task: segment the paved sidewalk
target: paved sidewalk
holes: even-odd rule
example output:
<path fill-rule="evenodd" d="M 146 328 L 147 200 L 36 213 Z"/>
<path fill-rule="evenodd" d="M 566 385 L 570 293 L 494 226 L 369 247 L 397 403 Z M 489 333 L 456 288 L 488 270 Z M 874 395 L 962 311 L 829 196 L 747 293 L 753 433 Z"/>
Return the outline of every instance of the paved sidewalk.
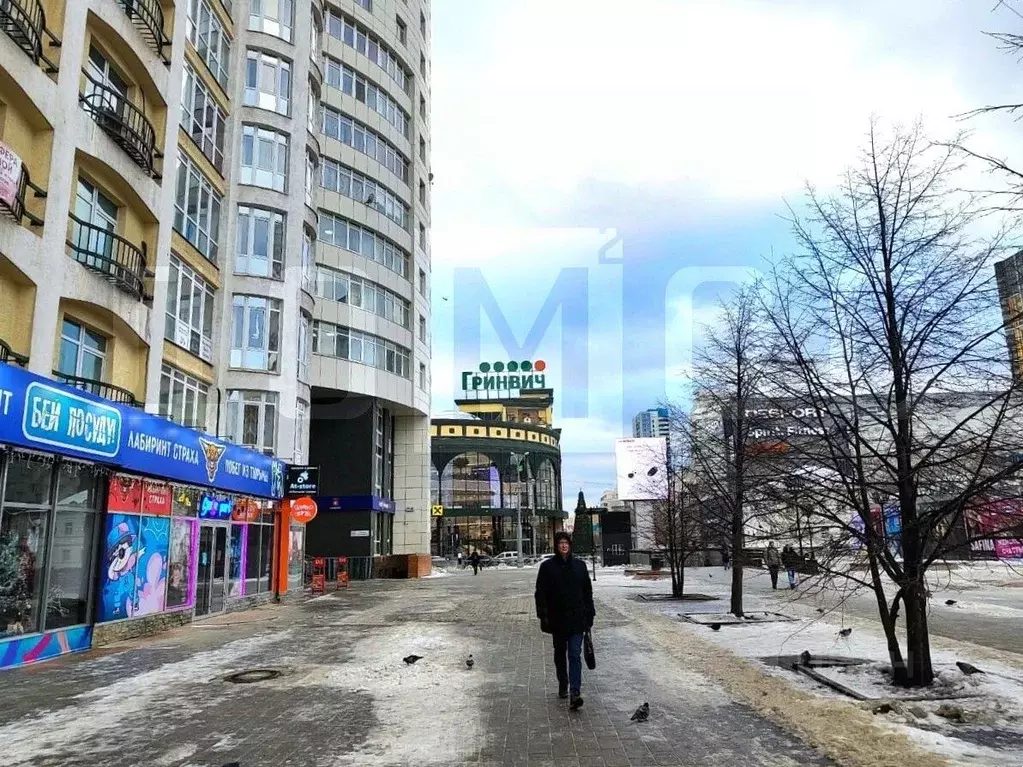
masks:
<path fill-rule="evenodd" d="M 216 767 L 235 760 L 244 767 L 346 765 L 563 765 L 570 767 L 673 765 L 822 765 L 828 763 L 796 739 L 730 699 L 705 678 L 665 655 L 609 606 L 598 602 L 597 671 L 584 671 L 584 709 L 573 714 L 557 696 L 548 636 L 542 635 L 533 616 L 531 592 L 535 571 L 512 570 L 408 582 L 360 582 L 347 591 L 296 604 L 233 614 L 155 637 L 0 676 L 0 763 L 35 767 L 112 766 Z M 255 667 L 281 670 L 280 678 L 252 684 L 228 684 L 225 675 Z M 651 704 L 650 721 L 641 724 L 629 722 L 630 713 L 644 700 Z M 424 657 L 412 667 L 400 660 L 411 652 Z M 470 652 L 477 662 L 471 671 L 463 663 Z"/>

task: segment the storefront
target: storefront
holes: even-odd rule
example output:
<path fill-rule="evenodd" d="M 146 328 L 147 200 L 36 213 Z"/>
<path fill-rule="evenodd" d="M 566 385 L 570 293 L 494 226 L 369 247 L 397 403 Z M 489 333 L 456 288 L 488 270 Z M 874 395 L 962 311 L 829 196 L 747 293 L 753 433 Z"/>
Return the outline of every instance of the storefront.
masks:
<path fill-rule="evenodd" d="M 291 563 L 302 559 L 303 532 L 282 509 L 284 463 L 265 455 L 230 444 L 132 408 L 116 404 L 7 365 L 0 365 L 0 670 L 90 648 L 97 634 L 118 638 L 190 621 L 194 617 L 238 608 L 243 602 L 289 588 Z"/>

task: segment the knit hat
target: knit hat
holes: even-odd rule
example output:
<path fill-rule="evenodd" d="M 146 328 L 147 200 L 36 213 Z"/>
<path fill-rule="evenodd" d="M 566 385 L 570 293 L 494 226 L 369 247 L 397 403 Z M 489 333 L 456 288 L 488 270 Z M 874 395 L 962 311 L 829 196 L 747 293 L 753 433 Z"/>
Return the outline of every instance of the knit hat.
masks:
<path fill-rule="evenodd" d="M 572 539 L 570 534 L 564 531 L 557 531 L 554 536 L 554 544 L 556 549 L 560 540 L 566 540 L 569 544 L 570 548 L 572 544 Z"/>

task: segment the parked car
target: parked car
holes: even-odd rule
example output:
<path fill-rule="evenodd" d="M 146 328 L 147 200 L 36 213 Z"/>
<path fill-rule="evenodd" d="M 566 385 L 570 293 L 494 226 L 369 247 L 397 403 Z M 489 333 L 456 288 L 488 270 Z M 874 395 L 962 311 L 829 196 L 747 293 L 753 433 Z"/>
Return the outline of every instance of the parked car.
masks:
<path fill-rule="evenodd" d="M 517 564 L 518 560 L 518 551 L 505 551 L 498 554 L 494 557 L 494 561 L 498 564 L 502 563 L 507 564 Z"/>

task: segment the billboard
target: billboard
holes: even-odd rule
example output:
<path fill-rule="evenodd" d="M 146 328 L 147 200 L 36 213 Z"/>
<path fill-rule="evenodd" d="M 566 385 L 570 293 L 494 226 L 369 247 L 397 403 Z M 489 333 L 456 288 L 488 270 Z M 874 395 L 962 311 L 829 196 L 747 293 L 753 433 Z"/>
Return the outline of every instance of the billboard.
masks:
<path fill-rule="evenodd" d="M 634 438 L 617 440 L 615 445 L 616 479 L 618 498 L 623 501 L 646 500 L 657 500 L 667 497 L 667 455 L 666 440 L 663 436 L 654 438 Z"/>

